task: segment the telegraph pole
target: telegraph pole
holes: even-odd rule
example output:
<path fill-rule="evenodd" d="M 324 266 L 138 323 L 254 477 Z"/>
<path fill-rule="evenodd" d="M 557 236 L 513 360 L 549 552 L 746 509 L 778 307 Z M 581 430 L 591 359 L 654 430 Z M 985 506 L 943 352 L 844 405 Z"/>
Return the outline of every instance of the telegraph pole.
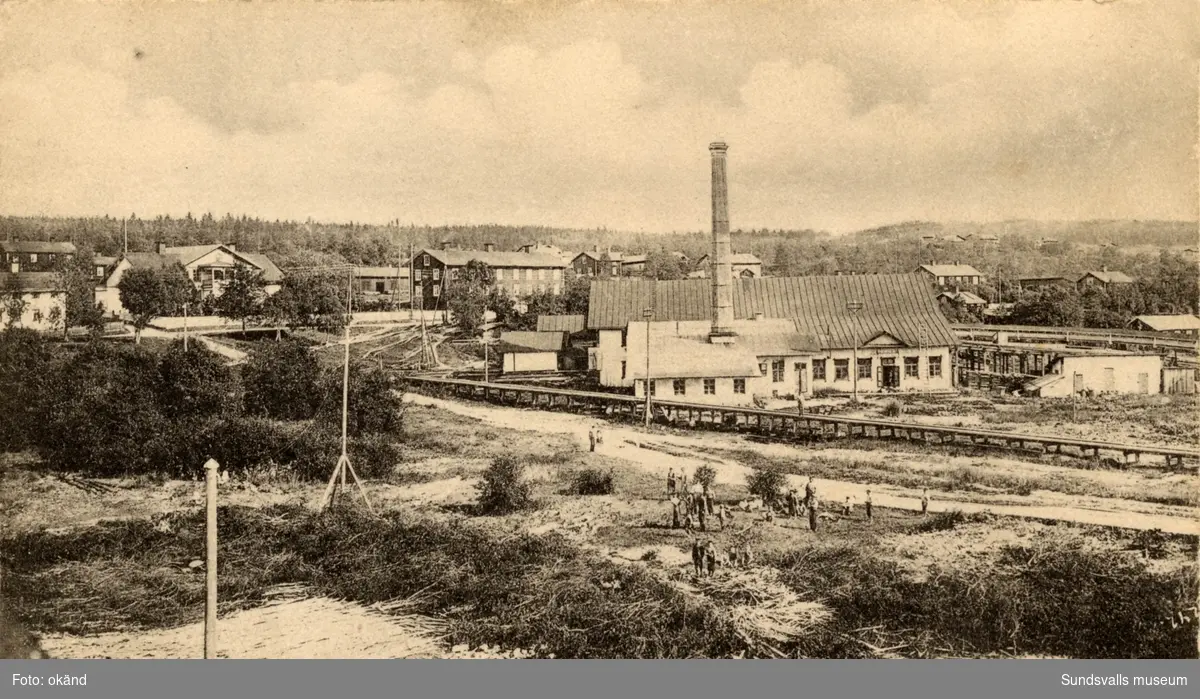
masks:
<path fill-rule="evenodd" d="M 643 312 L 643 318 L 645 319 L 646 333 L 646 374 L 644 386 L 645 398 L 644 423 L 645 427 L 649 429 L 651 422 L 651 389 L 650 364 L 650 323 L 654 313 L 652 309 L 647 308 Z"/>
<path fill-rule="evenodd" d="M 853 325 L 854 344 L 853 355 L 853 364 L 851 372 L 853 391 L 853 400 L 854 404 L 858 404 L 859 400 L 858 393 L 858 384 L 859 380 L 858 371 L 858 345 L 859 341 L 858 334 L 858 312 L 863 308 L 863 304 L 858 301 L 852 301 L 847 303 L 847 308 L 851 313 L 855 321 Z"/>

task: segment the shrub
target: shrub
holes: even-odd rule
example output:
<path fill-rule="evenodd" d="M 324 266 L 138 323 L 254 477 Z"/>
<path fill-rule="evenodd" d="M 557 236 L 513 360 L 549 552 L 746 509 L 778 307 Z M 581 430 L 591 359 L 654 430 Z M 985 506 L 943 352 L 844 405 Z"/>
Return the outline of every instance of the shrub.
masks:
<path fill-rule="evenodd" d="M 390 375 L 377 369 L 352 365 L 349 376 L 347 422 L 348 433 L 352 436 L 376 433 L 400 433 L 403 426 L 404 405 L 393 388 Z M 321 393 L 326 397 L 321 406 L 319 417 L 323 422 L 335 424 L 340 428 L 344 374 L 342 368 L 325 372 Z"/>
<path fill-rule="evenodd" d="M 989 521 L 990 517 L 984 513 L 976 513 L 966 514 L 960 510 L 955 509 L 932 515 L 916 526 L 914 530 L 921 533 L 948 531 L 955 529 L 960 524 Z"/>
<path fill-rule="evenodd" d="M 164 414 L 169 418 L 216 416 L 222 414 L 236 414 L 241 403 L 236 394 L 232 374 L 219 356 L 199 343 L 191 343 L 186 351 L 181 341 L 176 341 L 169 346 L 162 356 L 159 365 L 160 382 L 159 399 Z"/>
<path fill-rule="evenodd" d="M 500 514 L 529 508 L 533 505 L 531 497 L 531 486 L 524 476 L 524 466 L 511 456 L 506 455 L 495 458 L 489 467 L 484 471 L 482 482 L 478 487 L 480 493 L 478 503 L 480 511 L 487 514 Z"/>
<path fill-rule="evenodd" d="M 265 342 L 253 351 L 242 373 L 245 390 L 246 413 L 280 419 L 302 420 L 312 418 L 323 398 L 320 366 L 308 344 L 300 340 L 289 338 L 276 342 Z"/>
<path fill-rule="evenodd" d="M 607 495 L 614 493 L 614 479 L 612 471 L 603 471 L 599 469 L 587 468 L 577 473 L 574 478 L 573 491 L 579 495 Z"/>
<path fill-rule="evenodd" d="M 899 417 L 903 412 L 903 406 L 899 401 L 891 400 L 883 407 L 883 415 L 887 417 Z"/>
<path fill-rule="evenodd" d="M 694 480 L 703 486 L 711 488 L 715 480 L 716 472 L 714 468 L 706 464 L 703 464 L 696 468 L 694 475 Z"/>
<path fill-rule="evenodd" d="M 748 490 L 752 495 L 760 497 L 765 501 L 773 501 L 779 498 L 786 485 L 786 477 L 778 471 L 765 469 L 754 469 L 747 479 Z"/>
<path fill-rule="evenodd" d="M 0 333 L 0 416 L 0 450 L 20 450 L 34 445 L 43 420 L 39 406 L 49 390 L 53 366 L 53 358 L 48 344 L 42 336 L 34 330 L 22 328 L 9 328 Z"/>

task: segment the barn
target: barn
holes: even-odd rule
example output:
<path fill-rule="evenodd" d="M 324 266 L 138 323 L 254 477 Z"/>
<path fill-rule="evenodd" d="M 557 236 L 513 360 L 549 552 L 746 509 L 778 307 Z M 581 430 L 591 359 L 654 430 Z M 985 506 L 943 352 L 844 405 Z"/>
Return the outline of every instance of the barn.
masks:
<path fill-rule="evenodd" d="M 502 369 L 503 373 L 526 372 L 556 372 L 559 367 L 559 354 L 564 350 L 566 342 L 566 332 L 513 331 L 501 333 L 497 349 L 502 356 Z"/>

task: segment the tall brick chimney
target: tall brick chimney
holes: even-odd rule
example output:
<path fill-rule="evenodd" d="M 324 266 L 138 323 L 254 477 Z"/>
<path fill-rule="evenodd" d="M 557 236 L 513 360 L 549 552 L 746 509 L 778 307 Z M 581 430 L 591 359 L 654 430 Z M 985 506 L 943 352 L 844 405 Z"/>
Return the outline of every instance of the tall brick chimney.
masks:
<path fill-rule="evenodd" d="M 709 338 L 711 343 L 729 343 L 735 340 L 733 326 L 731 245 L 729 223 L 726 172 L 726 159 L 727 145 L 722 142 L 710 143 L 712 175 L 712 246 L 711 257 L 713 261 L 711 282 L 712 296 L 712 325 Z"/>

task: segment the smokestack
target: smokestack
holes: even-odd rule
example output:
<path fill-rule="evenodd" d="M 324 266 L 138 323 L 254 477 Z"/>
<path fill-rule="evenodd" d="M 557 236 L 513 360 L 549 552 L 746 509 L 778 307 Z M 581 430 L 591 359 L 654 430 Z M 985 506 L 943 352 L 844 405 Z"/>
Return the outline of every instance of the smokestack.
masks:
<path fill-rule="evenodd" d="M 718 343 L 734 342 L 733 321 L 731 249 L 727 195 L 726 164 L 727 145 L 722 142 L 710 143 L 712 178 L 712 270 L 712 325 L 709 342 Z"/>

